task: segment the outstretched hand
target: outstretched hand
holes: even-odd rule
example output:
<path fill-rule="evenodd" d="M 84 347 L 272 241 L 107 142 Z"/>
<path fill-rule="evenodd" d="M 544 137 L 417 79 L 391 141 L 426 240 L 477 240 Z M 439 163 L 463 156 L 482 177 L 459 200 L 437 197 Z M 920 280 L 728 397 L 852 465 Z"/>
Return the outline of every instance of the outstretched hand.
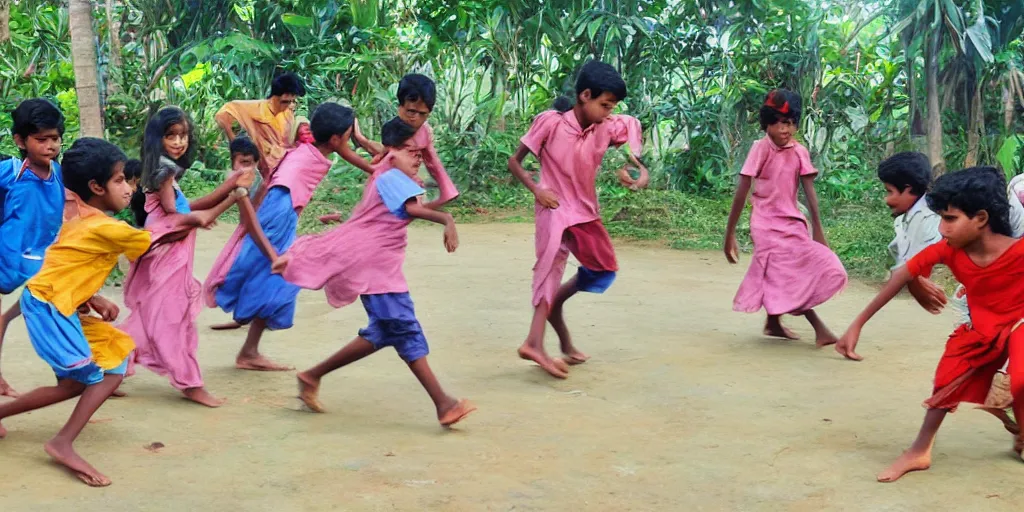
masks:
<path fill-rule="evenodd" d="M 923 277 L 918 276 L 908 284 L 908 290 L 918 303 L 927 311 L 933 314 L 940 314 L 947 303 L 947 298 L 944 290 L 933 282 Z"/>
<path fill-rule="evenodd" d="M 860 330 L 852 327 L 839 339 L 835 346 L 835 350 L 849 360 L 859 361 L 863 360 L 863 357 L 856 353 L 855 350 L 859 340 Z"/>

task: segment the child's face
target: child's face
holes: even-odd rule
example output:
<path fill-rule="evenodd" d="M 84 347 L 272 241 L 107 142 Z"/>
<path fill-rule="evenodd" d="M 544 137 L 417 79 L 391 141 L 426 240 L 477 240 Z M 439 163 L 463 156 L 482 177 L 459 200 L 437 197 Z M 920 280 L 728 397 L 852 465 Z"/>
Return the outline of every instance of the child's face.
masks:
<path fill-rule="evenodd" d="M 171 126 L 165 131 L 163 139 L 163 147 L 165 154 L 173 160 L 177 160 L 184 156 L 188 149 L 189 145 L 189 128 L 186 123 L 178 123 Z"/>
<path fill-rule="evenodd" d="M 116 163 L 111 177 L 106 183 L 101 185 L 96 183 L 96 181 L 91 181 L 89 185 L 94 196 L 99 204 L 97 206 L 107 211 L 114 212 L 120 212 L 129 206 L 133 193 L 132 186 L 125 177 L 124 172 L 124 162 Z"/>
<path fill-rule="evenodd" d="M 778 146 L 783 147 L 789 144 L 797 130 L 797 126 L 793 119 L 783 118 L 770 125 L 766 128 L 766 132 L 773 142 Z"/>
<path fill-rule="evenodd" d="M 234 154 L 232 160 L 232 169 L 236 171 L 250 171 L 255 170 L 257 163 L 253 155 L 247 154 Z"/>
<path fill-rule="evenodd" d="M 400 105 L 398 111 L 398 115 L 403 121 L 417 130 L 425 123 L 432 110 L 421 100 L 416 101 L 407 101 Z"/>
<path fill-rule="evenodd" d="M 600 96 L 593 98 L 590 90 L 586 89 L 579 96 L 579 103 L 582 108 L 585 121 L 589 124 L 599 124 L 609 117 L 620 101 L 616 96 L 609 92 L 603 92 Z"/>
<path fill-rule="evenodd" d="M 14 135 L 14 140 L 17 146 L 26 152 L 26 157 L 32 165 L 40 167 L 49 167 L 52 160 L 56 158 L 61 150 L 62 138 L 57 128 L 40 130 L 23 138 L 19 135 Z"/>
<path fill-rule="evenodd" d="M 941 218 L 939 228 L 940 233 L 953 247 L 963 248 L 978 240 L 988 225 L 989 216 L 987 211 L 981 210 L 976 213 L 973 218 L 968 216 L 960 209 L 950 206 L 945 210 L 938 212 Z"/>
<path fill-rule="evenodd" d="M 134 177 L 136 178 L 126 179 L 126 181 L 131 188 L 132 193 L 134 194 L 137 190 L 139 181 L 139 177 Z"/>
<path fill-rule="evenodd" d="M 902 191 L 892 184 L 884 183 L 886 192 L 885 201 L 886 205 L 890 208 L 893 218 L 905 214 L 921 198 L 911 192 L 911 187 L 907 186 Z"/>
<path fill-rule="evenodd" d="M 422 162 L 422 157 L 419 151 L 415 152 L 407 149 L 395 149 L 391 148 L 390 152 L 392 160 L 391 161 L 393 166 L 409 176 L 414 177 L 417 175 Z"/>
<path fill-rule="evenodd" d="M 296 141 L 300 143 L 307 143 L 312 144 L 315 140 L 308 123 L 303 123 L 298 126 L 296 137 Z"/>

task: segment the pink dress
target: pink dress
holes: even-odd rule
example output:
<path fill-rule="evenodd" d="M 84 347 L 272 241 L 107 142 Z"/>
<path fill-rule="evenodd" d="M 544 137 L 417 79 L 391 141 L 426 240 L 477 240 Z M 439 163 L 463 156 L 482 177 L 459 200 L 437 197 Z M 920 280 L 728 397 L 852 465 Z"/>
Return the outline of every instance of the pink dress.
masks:
<path fill-rule="evenodd" d="M 754 251 L 749 269 L 734 299 L 734 310 L 744 312 L 757 312 L 763 307 L 769 315 L 794 314 L 802 313 L 822 304 L 844 288 L 847 282 L 847 274 L 838 257 L 826 246 L 812 240 L 805 217 L 798 211 L 797 196 L 801 177 L 818 174 L 805 147 L 794 141 L 785 147 L 779 147 L 767 136 L 753 144 L 740 174 L 753 178 L 752 210 L 750 228 Z"/>
<path fill-rule="evenodd" d="M 596 186 L 596 177 L 605 153 L 609 147 L 628 143 L 633 153 L 639 155 L 642 148 L 642 134 L 640 122 L 631 116 L 613 115 L 601 123 L 582 129 L 573 111 L 562 113 L 552 110 L 539 114 L 521 141 L 539 159 L 541 167 L 540 186 L 554 192 L 559 202 L 559 208 L 550 209 L 535 204 L 535 245 L 537 261 L 533 269 L 533 305 L 537 306 L 543 301 L 551 304 L 561 282 L 570 250 L 565 234 L 570 227 L 600 220 Z M 594 250 L 614 254 L 607 236 L 598 237 L 599 244 L 608 245 Z"/>
<path fill-rule="evenodd" d="M 437 182 L 439 190 L 439 199 L 445 202 L 452 200 L 460 194 L 446 172 L 446 171 L 435 149 L 432 129 L 428 123 L 424 123 L 418 131 L 403 145 L 403 149 L 407 149 L 419 153 L 422 158 L 423 164 L 433 179 Z M 385 153 L 375 161 L 372 167 L 376 170 L 388 170 L 392 168 L 390 155 Z"/>

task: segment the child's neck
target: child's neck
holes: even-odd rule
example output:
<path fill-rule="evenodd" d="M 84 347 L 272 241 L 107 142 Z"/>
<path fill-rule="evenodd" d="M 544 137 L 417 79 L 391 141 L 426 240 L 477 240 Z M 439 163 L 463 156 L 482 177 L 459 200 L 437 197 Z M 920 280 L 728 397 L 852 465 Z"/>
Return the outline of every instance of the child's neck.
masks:
<path fill-rule="evenodd" d="M 331 148 L 329 144 L 318 144 L 318 143 L 314 145 L 316 148 L 325 158 L 329 158 L 331 154 L 337 152 Z"/>
<path fill-rule="evenodd" d="M 102 200 L 101 196 L 97 196 L 93 195 L 89 200 L 84 203 L 96 209 L 104 212 L 108 212 L 107 206 Z"/>
<path fill-rule="evenodd" d="M 986 229 L 977 239 L 963 247 L 963 249 L 974 263 L 981 267 L 985 267 L 993 262 L 997 259 L 1017 241 L 1014 238 L 996 233 Z"/>
<path fill-rule="evenodd" d="M 578 102 L 573 108 L 573 112 L 581 128 L 584 129 L 588 128 L 592 124 L 587 120 L 586 122 L 582 107 Z"/>
<path fill-rule="evenodd" d="M 28 169 L 34 174 L 41 179 L 48 179 L 52 170 L 52 167 L 49 161 L 46 165 L 39 165 L 29 159 L 25 159 L 28 163 Z"/>

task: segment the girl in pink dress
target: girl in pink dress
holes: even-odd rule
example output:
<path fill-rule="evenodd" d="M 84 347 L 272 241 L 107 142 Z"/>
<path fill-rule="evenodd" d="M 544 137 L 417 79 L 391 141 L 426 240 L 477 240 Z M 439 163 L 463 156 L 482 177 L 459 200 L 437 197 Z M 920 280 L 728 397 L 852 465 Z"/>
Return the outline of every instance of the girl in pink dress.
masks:
<path fill-rule="evenodd" d="M 124 301 L 131 313 L 120 327 L 134 339 L 136 346 L 133 362 L 169 379 L 172 386 L 182 392 L 187 399 L 209 407 L 219 407 L 224 402 L 206 391 L 197 359 L 198 339 L 196 320 L 202 308 L 200 282 L 192 275 L 197 228 L 180 223 L 180 217 L 193 211 L 212 210 L 218 215 L 234 202 L 228 198 L 234 188 L 249 184 L 256 169 L 249 169 L 247 177 L 240 172 L 233 174 L 213 192 L 190 202 L 179 189 L 177 181 L 191 163 L 196 150 L 193 124 L 185 112 L 176 107 L 166 107 L 157 112 L 148 122 L 144 136 L 141 186 L 133 200 L 136 223 L 152 233 L 154 239 L 175 240 L 154 247 L 131 265 L 124 284 Z"/>
<path fill-rule="evenodd" d="M 427 362 L 428 344 L 416 316 L 402 268 L 407 242 L 407 226 L 417 218 L 445 225 L 444 242 L 447 250 L 452 253 L 459 245 L 454 220 L 450 214 L 427 207 L 421 201 L 424 190 L 416 175 L 422 161 L 418 152 L 409 150 L 404 146 L 415 130 L 396 117 L 384 126 L 382 141 L 389 153 L 385 165 L 376 165 L 365 187 L 363 197 L 345 223 L 321 235 L 300 237 L 273 267 L 288 281 L 306 289 L 324 289 L 329 303 L 337 309 L 361 299 L 370 321 L 350 343 L 315 367 L 298 374 L 300 398 L 314 412 L 324 412 L 318 398 L 319 382 L 327 374 L 387 347 L 393 347 L 427 391 L 434 403 L 439 421 L 445 428 L 461 420 L 476 409 L 470 402 L 453 397 L 444 391 Z"/>
<path fill-rule="evenodd" d="M 767 135 L 753 145 L 744 164 L 728 221 L 723 250 L 730 263 L 738 263 L 738 247 L 735 234 L 736 227 L 752 185 L 753 189 L 750 229 L 754 250 L 750 267 L 734 299 L 733 310 L 752 313 L 764 308 L 768 315 L 764 330 L 766 336 L 800 339 L 797 335 L 782 325 L 781 314 L 803 315 L 814 328 L 818 347 L 833 344 L 838 340 L 812 309 L 840 292 L 847 282 L 847 274 L 837 256 L 828 248 L 822 227 L 814 184 L 817 171 L 811 163 L 808 151 L 792 138 L 800 119 L 801 97 L 791 91 L 780 89 L 770 92 L 760 112 L 760 122 Z M 798 208 L 797 191 L 803 185 L 812 221 L 813 240 L 808 232 L 807 221 Z"/>

